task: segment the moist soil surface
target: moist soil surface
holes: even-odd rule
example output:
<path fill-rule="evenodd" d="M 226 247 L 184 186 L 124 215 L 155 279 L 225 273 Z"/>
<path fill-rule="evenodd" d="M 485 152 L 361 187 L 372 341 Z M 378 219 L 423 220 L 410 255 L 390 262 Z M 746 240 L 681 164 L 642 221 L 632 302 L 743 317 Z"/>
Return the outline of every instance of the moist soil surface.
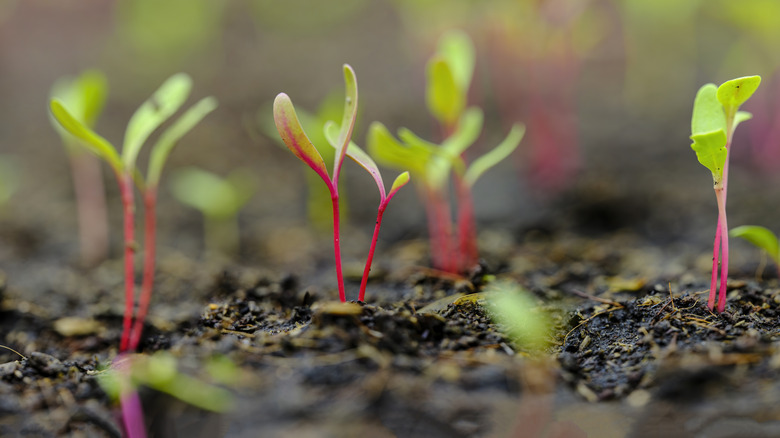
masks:
<path fill-rule="evenodd" d="M 233 397 L 215 412 L 184 402 L 149 383 L 139 390 L 150 436 L 266 436 L 341 437 L 358 436 L 439 437 L 546 436 L 550 437 L 691 436 L 703 437 L 780 436 L 780 361 L 778 317 L 780 294 L 776 278 L 756 278 L 748 268 L 731 275 L 726 312 L 717 315 L 707 308 L 707 272 L 690 273 L 698 263 L 688 251 L 662 251 L 635 232 L 593 236 L 537 227 L 511 233 L 494 231 L 480 235 L 485 260 L 467 276 L 446 275 L 423 267 L 428 261 L 400 256 L 419 253 L 420 241 L 397 242 L 377 265 L 367 295 L 369 303 L 334 301 L 335 290 L 317 285 L 317 278 L 332 275 L 323 255 L 322 271 L 309 278 L 230 263 L 198 261 L 171 251 L 161 250 L 154 301 L 139 352 L 145 357 L 168 354 L 181 376 L 227 389 Z M 122 436 L 118 412 L 101 383 L 117 353 L 121 322 L 121 260 L 110 260 L 91 270 L 59 266 L 47 250 L 22 237 L 34 234 L 22 228 L 3 232 L 4 262 L 0 343 L 21 353 L 0 349 L 0 436 Z M 531 293 L 554 323 L 547 350 L 536 354 L 512 339 L 492 319 L 487 305 L 495 280 L 513 280 Z M 206 370 L 214 357 L 227 358 L 235 368 L 227 381 Z M 348 294 L 356 291 L 358 279 L 347 280 Z"/>

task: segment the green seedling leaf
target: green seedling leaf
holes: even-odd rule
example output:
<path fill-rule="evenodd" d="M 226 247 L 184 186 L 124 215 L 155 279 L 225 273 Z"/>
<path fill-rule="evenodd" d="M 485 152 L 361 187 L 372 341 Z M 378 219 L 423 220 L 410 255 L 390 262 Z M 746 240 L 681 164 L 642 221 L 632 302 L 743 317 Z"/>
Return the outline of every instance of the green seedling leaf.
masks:
<path fill-rule="evenodd" d="M 749 120 L 753 117 L 751 113 L 744 111 L 737 111 L 734 118 L 733 128 L 731 129 L 735 130 L 738 125 L 742 122 Z"/>
<path fill-rule="evenodd" d="M 341 166 L 348 148 L 350 139 L 353 131 L 357 113 L 358 91 L 356 77 L 353 69 L 347 63 L 343 67 L 345 83 L 345 95 L 344 110 L 338 138 L 336 142 L 336 153 L 334 165 L 333 178 L 334 184 L 337 184 L 340 173 Z"/>
<path fill-rule="evenodd" d="M 471 146 L 476 142 L 482 130 L 483 124 L 483 111 L 475 107 L 471 107 L 465 111 L 460 119 L 457 130 L 449 137 L 444 141 L 439 149 L 441 153 L 452 158 L 459 157 Z"/>
<path fill-rule="evenodd" d="M 699 89 L 695 98 L 691 126 L 692 135 L 708 133 L 719 130 L 726 131 L 726 117 L 722 106 L 718 100 L 717 95 L 717 87 L 713 84 L 706 84 Z"/>
<path fill-rule="evenodd" d="M 408 184 L 411 178 L 409 172 L 405 171 L 397 176 L 392 185 L 389 193 L 387 197 L 388 200 L 393 197 L 398 190 L 407 184 Z"/>
<path fill-rule="evenodd" d="M 741 226 L 730 230 L 729 235 L 733 237 L 739 237 L 744 239 L 761 249 L 767 252 L 776 264 L 780 265 L 780 244 L 776 235 L 767 228 L 759 226 Z"/>
<path fill-rule="evenodd" d="M 498 283 L 490 286 L 486 295 L 488 300 L 488 309 L 492 317 L 501 325 L 501 329 L 517 344 L 538 353 L 543 351 L 549 344 L 552 324 L 548 315 L 539 309 L 538 304 L 531 294 L 516 285 L 509 283 Z"/>
<path fill-rule="evenodd" d="M 377 184 L 382 201 L 386 197 L 384 185 L 380 172 L 377 165 L 371 157 L 354 143 L 350 141 L 345 154 L 366 170 L 370 174 Z M 339 129 L 334 121 L 328 121 L 325 125 L 323 131 L 328 142 L 333 148 L 338 149 L 339 133 Z"/>
<path fill-rule="evenodd" d="M 510 155 L 517 147 L 520 143 L 525 133 L 525 125 L 514 124 L 506 138 L 494 149 L 475 160 L 467 170 L 464 177 L 464 181 L 469 187 L 473 187 L 475 183 L 481 176 L 486 171 L 500 162 Z"/>
<path fill-rule="evenodd" d="M 464 109 L 466 104 L 466 97 L 457 84 L 455 77 L 451 68 L 444 57 L 440 56 L 435 56 L 428 62 L 427 72 L 426 102 L 429 110 L 434 117 L 444 126 L 448 127 L 453 126 Z"/>
<path fill-rule="evenodd" d="M 724 168 L 727 156 L 726 144 L 727 140 L 725 132 L 722 129 L 717 131 L 690 136 L 694 143 L 691 146 L 695 152 L 700 163 L 711 171 L 715 187 L 720 187 L 723 177 Z"/>
<path fill-rule="evenodd" d="M 407 169 L 412 173 L 423 176 L 426 172 L 427 164 L 431 157 L 432 151 L 426 146 L 411 144 L 403 144 L 396 140 L 383 124 L 379 122 L 374 122 L 370 125 L 367 140 L 367 148 L 370 154 L 378 161 L 384 165 L 399 170 Z"/>
<path fill-rule="evenodd" d="M 280 136 L 288 148 L 296 156 L 310 167 L 325 181 L 330 182 L 330 177 L 321 156 L 306 135 L 301 126 L 296 114 L 291 99 L 284 93 L 280 93 L 276 98 L 274 102 L 274 120 Z"/>
<path fill-rule="evenodd" d="M 133 169 L 139 152 L 149 135 L 179 109 L 189 95 L 192 85 L 192 81 L 190 77 L 182 72 L 171 77 L 163 83 L 157 91 L 138 108 L 129 121 L 125 134 L 122 155 L 122 160 L 126 168 Z"/>
<path fill-rule="evenodd" d="M 742 77 L 730 80 L 720 85 L 717 90 L 717 98 L 727 113 L 734 114 L 742 104 L 750 98 L 759 86 L 761 81 L 761 76 L 750 76 Z"/>
<path fill-rule="evenodd" d="M 89 70 L 84 72 L 75 79 L 69 78 L 62 79 L 57 81 L 52 88 L 51 97 L 59 99 L 74 117 L 90 128 L 94 126 L 97 118 L 102 111 L 108 94 L 108 87 L 106 77 L 100 72 L 96 70 Z"/>
<path fill-rule="evenodd" d="M 74 136 L 85 142 L 84 146 L 93 153 L 105 160 L 117 174 L 121 174 L 124 167 L 116 150 L 109 142 L 84 125 L 70 114 L 61 102 L 56 99 L 52 99 L 50 103 L 51 112 L 54 117 L 65 130 Z"/>
<path fill-rule="evenodd" d="M 162 134 L 152 149 L 147 176 L 147 186 L 154 187 L 158 184 L 164 164 L 173 148 L 179 140 L 198 124 L 203 118 L 217 107 L 217 100 L 212 97 L 208 97 L 201 100 L 191 107 L 172 125 Z"/>
<path fill-rule="evenodd" d="M 207 217 L 218 219 L 225 219 L 233 217 L 253 195 L 253 185 L 251 180 L 245 173 L 236 171 L 224 179 L 210 172 L 195 168 L 186 168 L 177 171 L 173 174 L 170 186 L 173 194 L 179 201 L 200 211 Z"/>
<path fill-rule="evenodd" d="M 443 35 L 440 40 L 437 53 L 445 59 L 451 70 L 453 78 L 463 96 L 467 96 L 471 82 L 475 65 L 475 49 L 473 43 L 467 34 L 461 31 L 451 31 Z"/>

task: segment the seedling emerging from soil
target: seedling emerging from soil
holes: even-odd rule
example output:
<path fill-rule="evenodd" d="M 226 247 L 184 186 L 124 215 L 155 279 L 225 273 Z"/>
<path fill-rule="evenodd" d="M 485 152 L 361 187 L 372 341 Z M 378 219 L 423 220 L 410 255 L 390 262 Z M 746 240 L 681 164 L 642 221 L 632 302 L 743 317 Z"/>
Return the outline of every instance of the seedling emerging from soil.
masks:
<path fill-rule="evenodd" d="M 187 74 L 177 74 L 168 79 L 149 99 L 142 104 L 129 121 L 125 135 L 121 155 L 113 145 L 74 117 L 60 100 L 52 99 L 50 105 L 52 114 L 63 128 L 82 141 L 82 145 L 106 162 L 114 173 L 119 186 L 124 211 L 125 311 L 119 352 L 133 351 L 137 348 L 151 297 L 154 275 L 156 223 L 156 200 L 160 177 L 165 161 L 179 139 L 193 128 L 202 118 L 216 107 L 216 100 L 208 96 L 191 107 L 162 134 L 152 149 L 145 181 L 135 165 L 138 154 L 151 133 L 174 114 L 182 105 L 190 93 L 192 82 Z M 142 192 L 145 209 L 144 268 L 138 311 L 133 318 L 135 303 L 134 278 L 134 255 L 138 245 L 135 241 L 134 211 L 135 207 L 133 188 L 134 181 Z"/>
<path fill-rule="evenodd" d="M 516 123 L 504 141 L 468 166 L 462 154 L 477 140 L 483 126 L 483 111 L 475 107 L 466 108 L 467 95 L 474 67 L 473 45 L 464 33 L 451 33 L 442 38 L 438 52 L 430 59 L 428 66 L 427 102 L 430 111 L 440 123 L 445 139 L 439 145 L 423 140 L 404 127 L 398 131 L 400 142 L 394 138 L 383 124 L 375 121 L 370 127 L 367 147 L 376 160 L 386 166 L 398 169 L 410 169 L 427 210 L 431 250 L 434 267 L 453 273 L 465 272 L 475 265 L 478 260 L 472 191 L 473 186 L 482 174 L 511 154 L 518 146 L 524 134 L 525 127 Z M 452 209 L 448 192 L 451 174 L 453 174 L 457 203 L 457 232 L 452 219 Z"/>
<path fill-rule="evenodd" d="M 237 216 L 239 212 L 251 198 L 254 193 L 254 180 L 248 172 L 240 170 L 230 173 L 226 178 L 222 178 L 212 173 L 194 168 L 188 168 L 174 172 L 170 187 L 173 194 L 180 201 L 200 211 L 204 216 L 205 247 L 209 250 L 231 256 L 236 255 L 239 249 L 239 233 Z"/>
<path fill-rule="evenodd" d="M 374 235 L 361 284 L 359 299 L 364 300 L 365 287 L 372 260 L 381 219 L 388 202 L 400 188 L 408 182 L 410 176 L 406 173 L 397 177 L 387 197 L 378 169 L 371 159 L 350 140 L 354 126 L 357 112 L 358 89 L 355 74 L 352 68 L 345 64 L 343 68 L 346 88 L 346 94 L 342 121 L 339 127 L 332 123 L 326 124 L 325 131 L 328 141 L 335 149 L 334 163 L 332 177 L 329 173 L 322 157 L 305 133 L 296 114 L 292 101 L 285 93 L 279 93 L 274 102 L 274 121 L 281 137 L 287 147 L 300 159 L 316 172 L 325 183 L 330 193 L 333 215 L 334 251 L 339 296 L 342 302 L 346 301 L 340 250 L 340 226 L 338 181 L 344 158 L 348 155 L 370 173 L 379 187 L 381 199 Z"/>
<path fill-rule="evenodd" d="M 759 226 L 753 226 L 748 225 L 734 228 L 729 232 L 730 236 L 743 238 L 757 247 L 765 251 L 771 257 L 775 264 L 778 271 L 778 275 L 780 278 L 780 242 L 775 234 L 767 228 Z"/>
<path fill-rule="evenodd" d="M 81 140 L 68 133 L 52 118 L 52 124 L 58 132 L 67 151 L 70 161 L 78 216 L 81 257 L 82 263 L 87 266 L 95 265 L 107 257 L 109 242 L 103 178 L 99 161 L 80 145 Z M 76 78 L 62 78 L 55 83 L 51 91 L 51 98 L 59 99 L 72 115 L 86 127 L 93 128 L 95 123 L 103 108 L 107 95 L 107 82 L 105 76 L 97 71 L 86 71 Z"/>
<path fill-rule="evenodd" d="M 726 286 L 728 271 L 728 232 L 726 210 L 729 156 L 734 131 L 738 124 L 751 118 L 751 114 L 738 109 L 755 92 L 761 81 L 760 76 L 750 76 L 729 80 L 718 87 L 713 84 L 706 84 L 699 89 L 695 99 L 692 120 L 692 147 L 700 163 L 711 170 L 718 207 L 718 220 L 714 244 L 711 285 L 708 305 L 711 310 L 715 308 L 718 262 L 721 257 L 720 274 L 720 285 L 718 295 L 717 312 L 725 311 L 726 295 Z"/>

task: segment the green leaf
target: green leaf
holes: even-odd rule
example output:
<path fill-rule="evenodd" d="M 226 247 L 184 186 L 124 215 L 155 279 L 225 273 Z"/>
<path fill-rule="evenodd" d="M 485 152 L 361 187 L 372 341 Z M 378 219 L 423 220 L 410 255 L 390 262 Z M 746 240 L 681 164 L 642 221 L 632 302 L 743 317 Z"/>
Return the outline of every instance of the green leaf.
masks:
<path fill-rule="evenodd" d="M 741 226 L 730 230 L 729 235 L 733 237 L 739 237 L 744 239 L 768 253 L 776 263 L 780 265 L 780 244 L 776 235 L 767 228 L 759 226 Z"/>
<path fill-rule="evenodd" d="M 464 177 L 464 182 L 471 188 L 484 172 L 496 165 L 510 155 L 517 147 L 523 138 L 525 131 L 525 126 L 521 124 L 514 124 L 506 138 L 494 149 L 475 160 L 467 170 Z"/>
<path fill-rule="evenodd" d="M 449 66 L 454 80 L 463 96 L 467 96 L 471 82 L 475 65 L 475 49 L 473 43 L 467 34 L 461 31 L 451 31 L 442 36 L 439 42 L 438 50 L 438 54 L 444 58 Z"/>
<path fill-rule="evenodd" d="M 448 127 L 454 126 L 465 106 L 466 102 L 466 97 L 457 84 L 453 72 L 446 60 L 441 56 L 435 56 L 428 62 L 427 71 L 426 102 L 430 112 L 443 126 Z"/>
<path fill-rule="evenodd" d="M 742 77 L 730 80 L 720 85 L 717 90 L 717 98 L 727 113 L 735 113 L 740 106 L 751 97 L 761 83 L 761 76 L 750 76 Z"/>
<path fill-rule="evenodd" d="M 158 184 L 164 164 L 173 148 L 179 140 L 198 124 L 203 118 L 217 107 L 217 100 L 212 97 L 208 97 L 201 100 L 191 107 L 173 124 L 161 135 L 152 149 L 147 176 L 147 183 L 149 187 L 154 187 Z"/>
<path fill-rule="evenodd" d="M 353 69 L 347 63 L 343 67 L 345 83 L 345 95 L 344 110 L 338 138 L 336 144 L 336 153 L 333 171 L 333 182 L 337 183 L 340 173 L 341 166 L 345 156 L 354 127 L 357 114 L 358 92 L 356 77 Z"/>
<path fill-rule="evenodd" d="M 467 149 L 475 143 L 481 133 L 484 119 L 482 110 L 476 107 L 471 107 L 463 113 L 456 131 L 441 144 L 440 152 L 450 157 L 460 157 L 463 153 Z"/>
<path fill-rule="evenodd" d="M 372 177 L 376 183 L 380 192 L 380 196 L 383 201 L 386 197 L 384 185 L 380 172 L 377 165 L 371 157 L 354 143 L 350 141 L 346 153 L 346 155 L 367 171 Z M 325 125 L 323 131 L 328 142 L 333 148 L 338 149 L 339 129 L 333 121 L 328 121 Z"/>
<path fill-rule="evenodd" d="M 719 130 L 726 131 L 726 117 L 722 106 L 718 100 L 717 95 L 717 87 L 713 84 L 706 84 L 700 88 L 695 97 L 693 111 L 691 126 L 692 135 L 707 133 Z"/>
<path fill-rule="evenodd" d="M 200 211 L 207 217 L 218 219 L 226 219 L 235 216 L 252 195 L 248 194 L 250 185 L 244 176 L 236 176 L 232 174 L 226 180 L 210 172 L 195 168 L 185 168 L 176 171 L 172 176 L 170 187 L 172 194 L 181 202 Z"/>
<path fill-rule="evenodd" d="M 431 157 L 432 152 L 428 148 L 417 145 L 404 145 L 394 138 L 383 124 L 379 122 L 374 122 L 370 125 L 367 140 L 367 148 L 370 154 L 380 163 L 386 166 L 402 171 L 407 169 L 411 172 L 421 176 L 425 175 L 427 164 Z"/>
<path fill-rule="evenodd" d="M 192 84 L 191 78 L 182 72 L 171 77 L 163 83 L 157 91 L 138 108 L 129 121 L 125 134 L 122 155 L 122 159 L 126 168 L 133 169 L 139 152 L 149 135 L 178 110 L 187 98 L 190 92 Z"/>
<path fill-rule="evenodd" d="M 408 171 L 405 171 L 397 176 L 392 185 L 389 193 L 387 197 L 388 200 L 393 197 L 398 190 L 407 184 L 410 180 L 410 175 Z"/>
<path fill-rule="evenodd" d="M 486 295 L 488 302 L 488 310 L 492 318 L 500 324 L 501 331 L 505 333 L 516 343 L 537 353 L 541 353 L 550 343 L 550 335 L 552 331 L 552 321 L 548 314 L 540 310 L 536 299 L 528 292 L 514 284 L 506 282 L 491 284 Z"/>
<path fill-rule="evenodd" d="M 77 80 L 76 87 L 79 93 L 82 97 L 83 107 L 82 119 L 87 126 L 93 127 L 98 117 L 102 111 L 108 95 L 108 85 L 107 80 L 104 74 L 96 70 L 89 70 L 81 74 Z"/>
<path fill-rule="evenodd" d="M 116 149 L 106 140 L 84 125 L 72 116 L 60 101 L 56 99 L 52 99 L 50 103 L 51 112 L 54 117 L 65 130 L 77 138 L 84 141 L 84 146 L 93 153 L 105 160 L 112 168 L 113 171 L 119 175 L 123 173 L 124 168 Z"/>
<path fill-rule="evenodd" d="M 725 132 L 722 130 L 705 133 L 690 136 L 694 143 L 691 146 L 695 152 L 700 163 L 711 171 L 714 183 L 716 188 L 720 187 L 722 180 L 724 168 L 727 156 L 726 144 L 727 140 Z"/>
<path fill-rule="evenodd" d="M 744 111 L 738 111 L 735 115 L 732 130 L 735 130 L 738 125 L 743 122 L 752 119 L 752 114 L 748 112 Z"/>
<path fill-rule="evenodd" d="M 274 105 L 274 120 L 280 136 L 288 148 L 296 156 L 310 167 L 325 181 L 330 185 L 330 177 L 321 156 L 306 135 L 301 126 L 296 114 L 291 100 L 285 93 L 281 93 L 275 98 Z"/>

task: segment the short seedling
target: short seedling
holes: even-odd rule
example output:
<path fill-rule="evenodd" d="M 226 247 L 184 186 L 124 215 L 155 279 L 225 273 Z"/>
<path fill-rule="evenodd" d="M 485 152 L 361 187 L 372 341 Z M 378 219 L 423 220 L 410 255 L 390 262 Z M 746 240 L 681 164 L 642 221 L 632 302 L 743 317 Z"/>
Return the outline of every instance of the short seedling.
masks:
<path fill-rule="evenodd" d="M 58 132 L 67 151 L 70 160 L 78 218 L 81 260 L 85 266 L 93 266 L 107 258 L 109 244 L 107 216 L 103 179 L 98 159 L 87 152 L 85 148 L 78 143 L 82 142 L 70 134 L 52 118 L 52 124 Z M 92 129 L 103 108 L 107 95 L 107 81 L 104 75 L 97 71 L 87 71 L 75 78 L 62 78 L 55 83 L 51 91 L 51 98 L 60 100 L 74 118 L 87 127 Z"/>
<path fill-rule="evenodd" d="M 443 37 L 438 51 L 428 63 L 427 101 L 429 109 L 440 124 L 446 139 L 439 145 L 423 140 L 407 129 L 402 128 L 397 132 L 401 142 L 397 141 L 382 123 L 375 122 L 370 126 L 367 143 L 368 150 L 377 161 L 384 165 L 398 169 L 409 169 L 413 175 L 427 211 L 433 267 L 454 273 L 467 272 L 478 260 L 472 189 L 479 177 L 513 152 L 521 142 L 525 129 L 523 125 L 515 124 L 504 141 L 468 166 L 463 157 L 464 152 L 477 140 L 483 126 L 483 111 L 475 107 L 466 108 L 467 95 L 474 68 L 473 46 L 467 36 L 461 33 L 452 33 Z M 455 235 L 448 189 L 451 174 L 454 174 L 457 203 L 457 231 Z"/>
<path fill-rule="evenodd" d="M 128 124 L 121 153 L 110 143 L 74 117 L 60 100 L 52 99 L 50 105 L 52 114 L 63 128 L 82 141 L 82 145 L 105 161 L 114 173 L 118 182 L 123 206 L 124 229 L 125 311 L 119 352 L 134 351 L 138 345 L 151 298 L 154 274 L 156 223 L 156 200 L 160 177 L 165 161 L 179 139 L 192 129 L 202 118 L 216 107 L 216 99 L 209 97 L 201 100 L 190 108 L 166 130 L 162 133 L 152 149 L 145 181 L 135 165 L 138 154 L 151 133 L 176 112 L 188 97 L 192 86 L 192 80 L 186 74 L 177 74 L 168 79 L 134 114 Z M 142 192 L 145 209 L 144 220 L 144 262 L 142 286 L 138 310 L 134 317 L 135 298 L 134 283 L 134 256 L 137 246 L 135 239 L 134 212 L 135 206 L 133 188 L 134 181 Z"/>
<path fill-rule="evenodd" d="M 757 247 L 765 251 L 771 257 L 775 264 L 778 271 L 778 275 L 780 278 L 780 242 L 775 234 L 765 227 L 748 225 L 735 228 L 729 231 L 730 236 L 743 238 Z"/>
<path fill-rule="evenodd" d="M 285 93 L 279 93 L 274 102 L 274 120 L 278 131 L 285 144 L 296 156 L 310 167 L 325 183 L 330 194 L 333 214 L 333 244 L 337 278 L 340 300 L 345 303 L 346 297 L 342 269 L 340 246 L 340 226 L 338 181 L 345 156 L 349 156 L 368 171 L 377 183 L 380 191 L 380 205 L 373 238 L 361 283 L 359 299 L 364 301 L 365 289 L 382 217 L 388 203 L 398 190 L 409 181 L 409 173 L 403 173 L 397 177 L 389 193 L 385 195 L 384 186 L 378 169 L 371 159 L 350 140 L 354 126 L 357 112 L 358 94 L 357 82 L 353 69 L 348 65 L 343 66 L 346 89 L 346 94 L 342 121 L 339 127 L 328 123 L 324 129 L 329 142 L 336 150 L 331 178 L 321 155 L 311 142 L 302 128 L 291 100 Z"/>
<path fill-rule="evenodd" d="M 204 217 L 204 223 L 205 245 L 206 249 L 214 253 L 221 253 L 228 256 L 234 256 L 238 253 L 240 241 L 237 216 L 239 212 L 251 198 L 254 193 L 254 180 L 247 170 L 238 170 L 231 173 L 224 179 L 212 173 L 194 168 L 186 168 L 175 172 L 172 176 L 171 191 L 178 200 L 200 211 Z"/>
<path fill-rule="evenodd" d="M 708 305 L 710 309 L 715 309 L 718 263 L 721 258 L 717 311 L 722 313 L 725 309 L 729 251 L 726 209 L 729 157 L 734 130 L 738 124 L 751 118 L 750 114 L 738 109 L 755 92 L 761 81 L 760 76 L 748 76 L 727 81 L 718 87 L 711 83 L 700 87 L 695 99 L 692 118 L 692 146 L 700 163 L 711 171 L 718 208 L 718 219 L 714 244 L 711 284 Z"/>

